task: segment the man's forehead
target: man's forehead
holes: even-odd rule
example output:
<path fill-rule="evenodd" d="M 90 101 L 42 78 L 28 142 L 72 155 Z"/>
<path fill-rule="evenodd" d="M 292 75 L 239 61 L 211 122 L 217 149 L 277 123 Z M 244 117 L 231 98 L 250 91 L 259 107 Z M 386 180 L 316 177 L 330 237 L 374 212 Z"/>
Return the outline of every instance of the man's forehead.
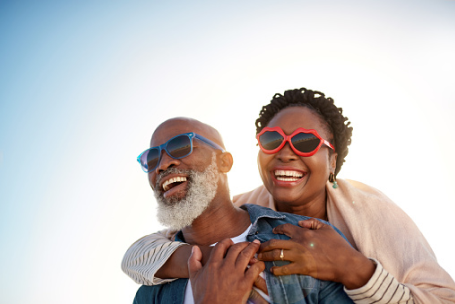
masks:
<path fill-rule="evenodd" d="M 164 143 L 171 138 L 180 134 L 192 132 L 199 134 L 220 144 L 221 139 L 217 131 L 213 128 L 197 120 L 189 118 L 180 117 L 167 120 L 159 125 L 155 131 L 152 136 L 151 142 L 151 146 L 155 146 L 160 145 Z"/>

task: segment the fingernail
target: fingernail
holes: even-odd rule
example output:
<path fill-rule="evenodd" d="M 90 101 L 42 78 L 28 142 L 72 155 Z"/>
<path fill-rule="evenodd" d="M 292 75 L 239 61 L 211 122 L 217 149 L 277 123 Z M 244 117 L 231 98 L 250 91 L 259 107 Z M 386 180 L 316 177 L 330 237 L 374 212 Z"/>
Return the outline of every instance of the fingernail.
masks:
<path fill-rule="evenodd" d="M 256 239 L 252 241 L 254 242 L 252 243 L 255 243 L 260 244 L 261 242 L 257 239 Z"/>

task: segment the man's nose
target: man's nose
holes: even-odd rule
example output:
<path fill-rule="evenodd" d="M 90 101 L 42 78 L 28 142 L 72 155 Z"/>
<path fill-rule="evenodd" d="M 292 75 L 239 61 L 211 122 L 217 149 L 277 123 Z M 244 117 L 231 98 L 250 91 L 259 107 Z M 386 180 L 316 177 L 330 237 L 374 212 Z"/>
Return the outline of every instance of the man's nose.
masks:
<path fill-rule="evenodd" d="M 178 166 L 180 163 L 180 161 L 169 156 L 165 150 L 163 149 L 161 152 L 161 156 L 158 164 L 155 170 L 156 174 L 158 174 L 174 166 Z"/>

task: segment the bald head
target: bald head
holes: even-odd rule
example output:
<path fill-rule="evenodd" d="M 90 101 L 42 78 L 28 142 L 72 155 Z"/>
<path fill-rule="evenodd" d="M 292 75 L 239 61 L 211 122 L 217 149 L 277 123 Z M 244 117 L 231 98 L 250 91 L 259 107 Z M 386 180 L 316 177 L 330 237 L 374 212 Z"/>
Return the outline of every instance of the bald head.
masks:
<path fill-rule="evenodd" d="M 165 142 L 171 138 L 180 134 L 184 133 L 193 132 L 198 134 L 216 143 L 222 147 L 225 148 L 222 138 L 220 134 L 216 129 L 211 126 L 201 122 L 195 119 L 184 117 L 177 117 L 166 120 L 157 127 L 152 136 L 150 145 L 151 147 L 163 144 Z"/>

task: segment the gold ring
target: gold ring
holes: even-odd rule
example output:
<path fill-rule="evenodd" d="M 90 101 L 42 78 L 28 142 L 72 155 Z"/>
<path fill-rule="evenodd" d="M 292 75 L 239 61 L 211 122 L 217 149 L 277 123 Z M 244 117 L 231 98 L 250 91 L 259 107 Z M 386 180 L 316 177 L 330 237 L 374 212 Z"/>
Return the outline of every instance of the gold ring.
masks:
<path fill-rule="evenodd" d="M 284 254 L 283 249 L 281 249 L 280 258 L 283 262 L 284 259 Z"/>

